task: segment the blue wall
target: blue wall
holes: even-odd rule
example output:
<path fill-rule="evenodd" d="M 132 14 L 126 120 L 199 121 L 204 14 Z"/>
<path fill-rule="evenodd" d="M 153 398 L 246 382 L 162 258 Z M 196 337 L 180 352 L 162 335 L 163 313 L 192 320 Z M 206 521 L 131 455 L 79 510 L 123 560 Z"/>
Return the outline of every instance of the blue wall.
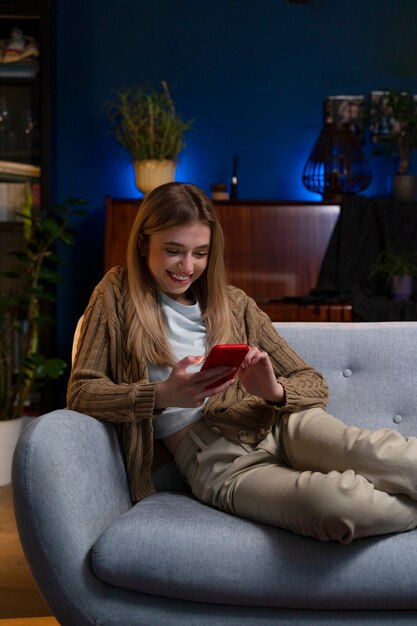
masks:
<path fill-rule="evenodd" d="M 54 196 L 59 202 L 70 196 L 87 198 L 90 207 L 77 232 L 77 246 L 66 254 L 65 287 L 60 290 L 58 306 L 58 345 L 63 357 L 68 355 L 74 324 L 87 302 L 91 290 L 102 274 L 103 256 L 104 196 L 141 197 L 134 184 L 132 168 L 109 133 L 104 105 L 117 89 L 145 83 L 155 86 L 163 79 L 168 82 L 177 108 L 184 118 L 195 118 L 194 129 L 187 134 L 187 146 L 181 155 L 176 179 L 197 183 L 208 192 L 212 183 L 229 181 L 234 153 L 240 154 L 239 193 L 241 199 L 320 200 L 302 186 L 301 175 L 306 159 L 322 125 L 322 104 L 325 96 L 341 94 L 367 94 L 376 89 L 405 89 L 417 94 L 417 2 L 413 0 L 312 0 L 306 5 L 291 5 L 285 0 L 150 0 L 57 0 L 56 50 Z M 395 172 L 395 162 L 379 157 L 371 159 L 374 180 L 366 195 L 387 194 L 386 176 Z"/>

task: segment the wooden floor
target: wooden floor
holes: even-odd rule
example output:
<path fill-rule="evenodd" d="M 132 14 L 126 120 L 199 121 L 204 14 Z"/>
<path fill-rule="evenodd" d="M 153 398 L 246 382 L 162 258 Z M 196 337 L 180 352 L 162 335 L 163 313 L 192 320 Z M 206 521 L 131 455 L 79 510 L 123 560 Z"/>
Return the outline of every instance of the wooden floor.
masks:
<path fill-rule="evenodd" d="M 0 619 L 0 626 L 59 626 L 57 621 L 52 617 L 35 617 L 31 618 L 14 618 Z"/>
<path fill-rule="evenodd" d="M 0 491 L 0 626 L 47 626 L 58 625 L 57 621 L 50 617 L 46 619 L 52 613 L 38 591 L 25 559 L 18 536 L 15 521 L 12 502 L 11 486 L 1 486 Z M 21 618 L 19 619 L 4 619 L 6 618 Z M 31 617 L 36 619 L 22 619 Z"/>

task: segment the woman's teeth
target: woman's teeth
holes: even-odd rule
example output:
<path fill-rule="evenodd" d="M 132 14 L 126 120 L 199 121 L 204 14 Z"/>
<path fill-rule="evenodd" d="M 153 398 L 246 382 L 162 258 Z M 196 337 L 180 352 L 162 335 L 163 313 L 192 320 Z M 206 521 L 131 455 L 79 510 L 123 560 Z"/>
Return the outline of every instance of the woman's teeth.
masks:
<path fill-rule="evenodd" d="M 179 282 L 185 282 L 189 280 L 190 276 L 188 275 L 182 275 L 171 273 L 170 272 L 171 277 L 175 280 Z"/>

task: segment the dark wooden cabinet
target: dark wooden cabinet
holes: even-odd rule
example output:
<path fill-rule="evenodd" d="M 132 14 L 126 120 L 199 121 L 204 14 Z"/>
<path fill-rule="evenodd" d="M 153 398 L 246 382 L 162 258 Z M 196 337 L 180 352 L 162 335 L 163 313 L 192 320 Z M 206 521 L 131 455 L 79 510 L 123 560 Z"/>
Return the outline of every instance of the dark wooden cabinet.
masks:
<path fill-rule="evenodd" d="M 243 201 L 218 201 L 214 203 L 225 237 L 225 261 L 229 283 L 241 288 L 256 301 L 261 308 L 275 321 L 348 321 L 352 319 L 352 309 L 349 305 L 307 304 L 296 301 L 298 297 L 306 296 L 315 287 L 324 255 L 340 211 L 339 205 L 318 203 L 265 201 Z M 120 263 L 124 263 L 129 235 L 140 201 L 129 199 L 115 199 L 108 197 L 106 203 L 105 248 L 105 270 Z"/>

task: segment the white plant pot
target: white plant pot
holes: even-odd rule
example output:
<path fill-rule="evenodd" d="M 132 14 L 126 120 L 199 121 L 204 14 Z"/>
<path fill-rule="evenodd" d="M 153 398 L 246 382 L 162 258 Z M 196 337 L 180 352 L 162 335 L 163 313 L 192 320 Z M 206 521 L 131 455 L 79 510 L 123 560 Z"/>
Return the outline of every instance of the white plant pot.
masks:
<path fill-rule="evenodd" d="M 17 442 L 22 431 L 27 422 L 27 417 L 19 417 L 21 418 L 0 421 L 0 486 L 11 484 L 11 472 L 13 455 Z"/>
<path fill-rule="evenodd" d="M 171 160 L 144 160 L 133 162 L 135 174 L 135 180 L 137 188 L 142 192 L 146 194 L 161 185 L 175 180 L 176 162 Z"/>

